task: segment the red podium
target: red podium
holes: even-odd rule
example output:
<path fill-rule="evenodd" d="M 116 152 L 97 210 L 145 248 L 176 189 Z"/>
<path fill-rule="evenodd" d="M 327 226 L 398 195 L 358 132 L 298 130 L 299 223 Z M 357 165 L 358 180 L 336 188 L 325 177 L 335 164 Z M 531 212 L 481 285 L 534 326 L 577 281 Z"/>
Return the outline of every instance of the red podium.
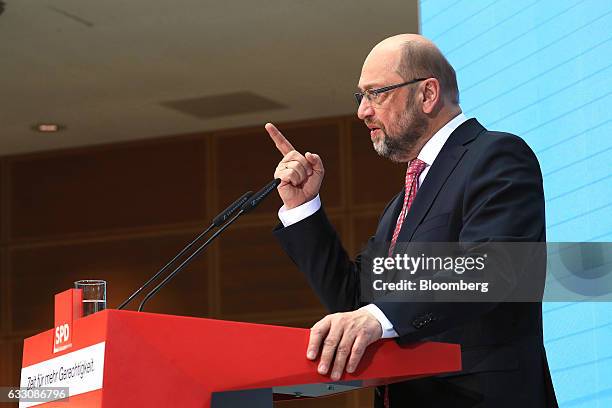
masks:
<path fill-rule="evenodd" d="M 50 407 L 170 407 L 271 407 L 273 400 L 316 397 L 413 378 L 461 370 L 460 349 L 458 345 L 438 343 L 418 343 L 402 347 L 392 340 L 379 341 L 369 347 L 355 374 L 345 374 L 340 382 L 330 382 L 330 377 L 317 374 L 317 363 L 305 359 L 309 330 L 304 329 L 127 311 L 106 310 L 72 322 L 70 347 L 54 352 L 57 330 L 49 330 L 24 340 L 23 364 L 21 387 L 70 387 L 70 402 L 47 402 L 35 406 Z M 24 407 L 36 404 L 20 403 Z"/>

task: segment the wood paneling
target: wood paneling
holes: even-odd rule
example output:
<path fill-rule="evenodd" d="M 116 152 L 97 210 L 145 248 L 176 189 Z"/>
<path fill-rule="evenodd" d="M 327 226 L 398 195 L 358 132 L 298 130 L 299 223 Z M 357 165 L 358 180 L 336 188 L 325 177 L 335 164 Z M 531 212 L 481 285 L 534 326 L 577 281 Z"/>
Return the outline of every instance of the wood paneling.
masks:
<path fill-rule="evenodd" d="M 9 361 L 8 342 L 4 340 L 0 339 L 0 386 L 9 386 L 9 380 L 8 378 L 13 370 L 12 371 L 13 364 L 12 366 L 12 361 Z"/>
<path fill-rule="evenodd" d="M 351 140 L 351 153 L 352 165 L 350 171 L 352 183 L 352 203 L 356 205 L 365 205 L 375 203 L 386 203 L 401 190 L 407 166 L 403 164 L 396 164 L 377 155 L 373 148 L 368 129 L 361 121 L 351 120 L 350 124 Z"/>
<path fill-rule="evenodd" d="M 9 196 L 7 186 L 8 188 L 8 164 L 6 160 L 0 160 L 0 242 L 4 242 L 8 239 L 9 219 L 7 211 L 8 207 L 8 198 Z"/>
<path fill-rule="evenodd" d="M 0 386 L 18 386 L 20 379 L 20 373 L 22 350 L 22 344 L 20 341 L 6 340 L 0 340 Z"/>
<path fill-rule="evenodd" d="M 18 370 L 12 370 L 9 374 L 7 378 L 7 385 L 12 386 L 18 386 L 20 383 L 20 370 L 22 358 L 23 346 L 22 341 L 11 341 L 8 346 L 8 357 L 11 362 L 12 367 L 18 367 Z"/>
<path fill-rule="evenodd" d="M 38 238 L 47 236 L 88 232 L 102 230 L 160 225 L 195 221 L 203 219 L 205 214 L 204 188 L 206 167 L 205 140 L 190 139 L 159 142 L 100 149 L 80 150 L 22 158 L 11 159 L 10 194 L 9 201 L 11 233 L 11 238 Z"/>
<path fill-rule="evenodd" d="M 22 337 L 52 327 L 53 294 L 72 286 L 75 279 L 100 278 L 108 281 L 108 306 L 115 307 L 198 233 L 194 229 L 246 191 L 258 189 L 272 179 L 275 168 L 281 157 L 262 126 L 252 128 L 222 131 L 209 134 L 179 136 L 151 141 L 0 158 L 0 228 L 4 228 L 0 257 L 0 381 L 19 382 Z M 308 328 L 327 313 L 301 274 L 276 242 L 271 231 L 278 222 L 276 213 L 282 202 L 274 192 L 258 209 L 227 230 L 223 237 L 190 267 L 184 271 L 149 303 L 146 310 L 183 315 L 204 316 Z M 374 153 L 366 127 L 351 116 L 278 125 L 280 129 L 300 152 L 313 151 L 322 157 L 326 171 L 321 194 L 326 210 L 349 252 L 356 253 L 374 232 L 380 212 L 388 201 L 402 187 L 405 166 L 391 164 Z M 282 407 L 371 407 L 372 390 L 365 391 L 321 400 L 278 403 Z"/>
<path fill-rule="evenodd" d="M 321 304 L 310 289 L 304 277 L 281 249 L 272 234 L 273 224 L 268 226 L 228 230 L 220 244 L 220 261 L 221 313 L 224 318 L 242 314 L 267 313 L 272 315 L 290 310 L 311 309 L 321 308 Z"/>
<path fill-rule="evenodd" d="M 250 190 L 256 191 L 272 180 L 276 166 L 282 158 L 262 125 L 261 129 L 247 130 L 234 133 L 225 133 L 215 138 L 216 169 L 218 192 L 217 211 L 222 209 L 244 192 Z M 279 126 L 284 134 L 297 150 L 303 154 L 307 151 L 319 154 L 322 158 L 326 171 L 325 180 L 321 192 L 327 207 L 337 207 L 341 205 L 342 197 L 340 158 L 340 120 L 296 126 Z M 275 213 L 282 204 L 278 195 L 274 195 L 261 204 L 255 213 Z"/>
<path fill-rule="evenodd" d="M 270 324 L 291 327 L 306 328 L 310 328 L 317 322 L 329 313 L 322 307 L 320 309 L 315 309 L 310 312 L 308 316 L 300 316 L 289 318 L 289 319 L 277 318 L 267 319 L 261 323 Z"/>
<path fill-rule="evenodd" d="M 31 330 L 42 330 L 52 327 L 53 317 L 53 294 L 72 287 L 75 280 L 84 279 L 103 279 L 107 281 L 107 302 L 109 307 L 115 307 L 162 266 L 196 234 L 180 234 L 176 235 L 146 237 L 93 242 L 86 242 L 15 249 L 11 251 L 12 330 L 17 332 Z M 185 315 L 206 316 L 208 311 L 206 257 L 199 257 L 188 269 L 183 271 L 148 303 L 147 311 L 152 311 Z"/>
<path fill-rule="evenodd" d="M 0 248 L 0 339 L 4 336 L 8 335 L 9 329 L 8 321 L 10 316 L 9 309 L 10 309 L 9 300 L 8 275 L 9 274 L 7 262 L 6 248 Z"/>

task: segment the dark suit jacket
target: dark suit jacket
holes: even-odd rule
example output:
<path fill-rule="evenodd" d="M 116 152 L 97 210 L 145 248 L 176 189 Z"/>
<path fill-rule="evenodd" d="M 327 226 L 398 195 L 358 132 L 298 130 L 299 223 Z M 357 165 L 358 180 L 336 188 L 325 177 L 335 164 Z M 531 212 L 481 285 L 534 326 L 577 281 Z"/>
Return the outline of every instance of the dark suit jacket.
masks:
<path fill-rule="evenodd" d="M 390 387 L 390 402 L 392 407 L 555 407 L 556 403 L 543 344 L 541 303 L 500 302 L 496 303 L 417 303 L 375 302 L 395 327 L 399 344 L 421 340 L 432 340 L 461 344 L 463 370 L 458 373 L 396 384 Z M 541 173 L 536 157 L 522 139 L 511 134 L 488 131 L 474 119 L 470 119 L 457 128 L 446 142 L 429 171 L 415 198 L 401 230 L 398 241 L 409 242 L 545 242 L 544 198 Z M 277 228 L 274 233 L 288 254 L 305 274 L 316 293 L 331 312 L 349 311 L 361 307 L 359 274 L 361 266 L 360 257 L 351 262 L 324 212 L 321 208 L 316 214 L 286 228 Z M 384 209 L 376 233 L 369 243 L 389 242 L 404 198 L 402 191 Z M 376 405 L 383 403 L 378 392 Z"/>

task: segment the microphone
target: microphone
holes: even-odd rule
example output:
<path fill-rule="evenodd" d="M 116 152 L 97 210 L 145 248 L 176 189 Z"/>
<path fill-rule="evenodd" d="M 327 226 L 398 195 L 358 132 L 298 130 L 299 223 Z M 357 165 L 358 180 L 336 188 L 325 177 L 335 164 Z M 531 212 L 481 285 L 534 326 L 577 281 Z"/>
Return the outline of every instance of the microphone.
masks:
<path fill-rule="evenodd" d="M 280 178 L 276 178 L 265 186 L 251 197 L 250 199 L 241 206 L 241 211 L 246 212 L 250 211 L 254 208 L 272 191 L 279 185 L 281 181 Z"/>
<path fill-rule="evenodd" d="M 165 271 L 190 249 L 213 228 L 217 228 L 221 225 L 234 213 L 246 203 L 253 194 L 253 191 L 248 191 L 231 204 L 214 218 L 212 222 L 208 227 L 186 246 L 154 275 L 148 280 L 137 290 L 133 293 L 122 303 L 117 308 L 117 310 L 121 310 L 126 306 L 139 294 L 155 280 Z"/>
<path fill-rule="evenodd" d="M 234 213 L 244 205 L 253 194 L 253 191 L 248 191 L 230 205 L 213 219 L 212 224 L 216 227 L 220 226 Z"/>
<path fill-rule="evenodd" d="M 211 236 L 176 268 L 148 293 L 139 305 L 138 311 L 141 312 L 148 301 L 156 294 L 172 279 L 181 271 L 197 256 L 207 247 L 227 228 L 233 223 L 243 214 L 253 209 L 274 189 L 280 184 L 281 180 L 277 178 L 265 186 L 260 190 L 248 198 L 246 202 L 241 205 L 239 212 L 235 215 L 220 228 Z"/>

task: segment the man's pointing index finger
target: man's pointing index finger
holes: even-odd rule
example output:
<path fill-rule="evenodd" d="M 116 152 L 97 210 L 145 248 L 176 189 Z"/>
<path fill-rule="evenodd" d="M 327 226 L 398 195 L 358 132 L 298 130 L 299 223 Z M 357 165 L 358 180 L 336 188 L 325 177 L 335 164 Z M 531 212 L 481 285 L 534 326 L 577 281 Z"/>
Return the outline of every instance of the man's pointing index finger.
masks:
<path fill-rule="evenodd" d="M 271 123 L 266 123 L 265 128 L 274 142 L 277 148 L 284 156 L 295 149 L 291 144 L 277 128 Z"/>

